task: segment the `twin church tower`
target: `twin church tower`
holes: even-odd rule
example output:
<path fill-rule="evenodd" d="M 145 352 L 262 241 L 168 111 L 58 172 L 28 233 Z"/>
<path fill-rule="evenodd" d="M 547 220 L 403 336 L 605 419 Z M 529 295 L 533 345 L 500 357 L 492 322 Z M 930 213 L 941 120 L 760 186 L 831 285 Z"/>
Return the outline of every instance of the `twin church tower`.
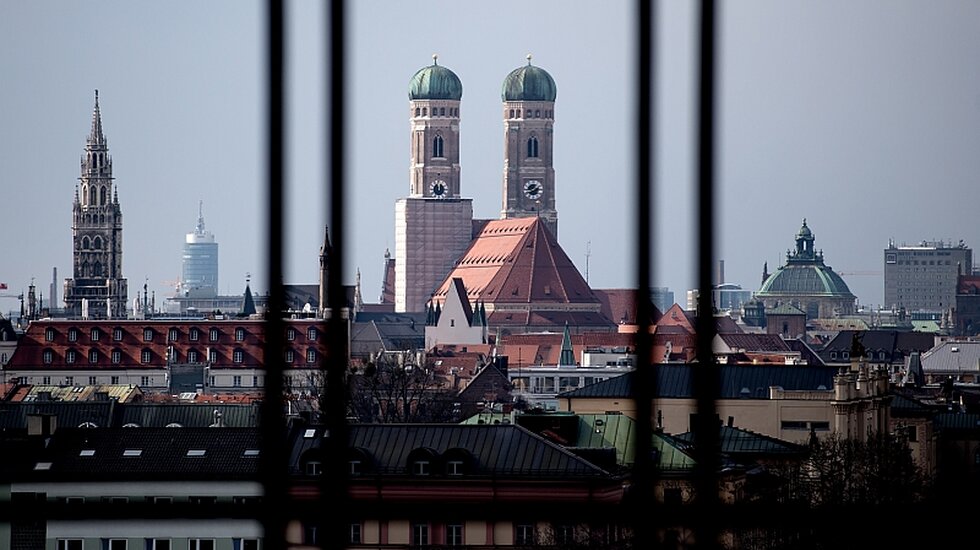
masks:
<path fill-rule="evenodd" d="M 396 235 L 394 296 L 396 312 L 423 312 L 431 296 L 466 250 L 483 223 L 473 219 L 472 199 L 461 197 L 459 131 L 462 85 L 457 75 L 443 65 L 433 55 L 433 64 L 416 72 L 409 84 L 409 114 L 411 125 L 410 196 L 396 200 Z M 529 54 L 527 64 L 514 70 L 503 80 L 502 93 L 505 149 L 501 219 L 538 217 L 557 238 L 557 211 L 555 207 L 555 175 L 553 165 L 553 140 L 554 106 L 557 91 L 554 80 L 545 70 L 533 65 Z"/>

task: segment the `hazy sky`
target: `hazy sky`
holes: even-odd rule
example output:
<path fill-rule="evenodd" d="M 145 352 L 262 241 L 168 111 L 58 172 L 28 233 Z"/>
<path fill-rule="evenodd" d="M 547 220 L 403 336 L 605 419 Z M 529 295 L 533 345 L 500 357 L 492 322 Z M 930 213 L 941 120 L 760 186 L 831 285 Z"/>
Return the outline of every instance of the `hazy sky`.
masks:
<path fill-rule="evenodd" d="M 980 202 L 980 3 L 973 1 L 742 1 L 721 3 L 718 242 L 728 281 L 757 290 L 764 261 L 775 270 L 805 216 L 829 265 L 840 272 L 863 305 L 882 303 L 882 250 L 889 241 L 952 240 L 980 248 L 977 213 Z M 160 304 L 179 275 L 182 238 L 195 226 L 198 201 L 203 199 L 206 222 L 220 244 L 220 285 L 222 293 L 241 293 L 248 272 L 255 290 L 265 291 L 263 4 L 241 0 L 194 2 L 7 0 L 0 4 L 0 221 L 0 278 L 15 295 L 34 279 L 47 297 L 52 267 L 58 267 L 59 289 L 71 266 L 71 203 L 97 87 L 124 220 L 124 269 L 132 298 L 146 280 Z M 594 288 L 633 287 L 633 23 L 632 2 L 384 1 L 350 1 L 349 160 L 348 284 L 359 267 L 365 300 L 379 299 L 384 250 L 394 251 L 394 202 L 409 192 L 408 80 L 436 54 L 462 80 L 461 127 L 462 194 L 473 198 L 476 217 L 498 218 L 501 204 L 503 126 L 500 116 L 501 80 L 530 54 L 556 81 L 555 161 L 560 244 L 585 275 L 587 249 L 589 281 Z M 678 302 L 694 283 L 693 154 L 693 2 L 667 1 L 658 4 L 656 284 L 670 286 Z M 317 256 L 325 221 L 323 84 L 325 80 L 322 3 L 289 1 L 290 109 L 287 283 L 316 282 Z M 1 311 L 17 308 L 16 300 L 0 300 Z"/>

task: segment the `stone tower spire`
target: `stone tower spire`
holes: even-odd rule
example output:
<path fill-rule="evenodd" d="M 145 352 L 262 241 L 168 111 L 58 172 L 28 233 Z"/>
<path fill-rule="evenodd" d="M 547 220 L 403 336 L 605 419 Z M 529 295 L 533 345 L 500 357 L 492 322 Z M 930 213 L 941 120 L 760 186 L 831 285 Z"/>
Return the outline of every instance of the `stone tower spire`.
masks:
<path fill-rule="evenodd" d="M 65 281 L 65 312 L 71 316 L 80 316 L 85 312 L 92 318 L 126 318 L 128 283 L 122 274 L 122 216 L 112 174 L 112 162 L 103 130 L 98 91 L 96 90 L 91 127 L 81 160 L 79 181 L 75 188 L 75 199 L 73 203 L 73 264 L 72 277 Z"/>
<path fill-rule="evenodd" d="M 502 90 L 505 153 L 504 160 L 502 218 L 540 217 L 553 235 L 557 236 L 558 223 L 555 196 L 555 173 L 553 165 L 553 142 L 554 108 L 557 90 L 554 80 L 547 71 L 531 64 L 530 53 L 527 57 L 527 64 L 514 70 L 504 79 Z"/>
<path fill-rule="evenodd" d="M 324 318 L 329 308 L 328 298 L 329 286 L 329 265 L 332 248 L 329 237 L 328 227 L 325 225 L 324 230 L 323 241 L 320 249 L 319 260 L 319 286 L 318 290 L 319 310 L 319 317 Z"/>

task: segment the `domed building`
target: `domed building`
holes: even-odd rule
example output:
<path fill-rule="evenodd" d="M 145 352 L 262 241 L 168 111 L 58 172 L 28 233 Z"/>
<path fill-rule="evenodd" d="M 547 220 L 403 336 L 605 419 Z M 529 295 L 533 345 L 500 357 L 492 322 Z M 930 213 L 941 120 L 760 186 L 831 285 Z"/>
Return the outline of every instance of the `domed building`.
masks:
<path fill-rule="evenodd" d="M 795 250 L 787 252 L 786 263 L 769 276 L 764 271 L 762 288 L 754 295 L 756 299 L 763 302 L 767 310 L 775 308 L 782 304 L 789 304 L 806 312 L 807 319 L 826 318 L 854 314 L 856 297 L 852 294 L 844 280 L 829 266 L 825 265 L 823 253 L 814 249 L 814 236 L 804 217 L 803 224 L 795 238 L 796 244 Z"/>
<path fill-rule="evenodd" d="M 547 71 L 531 64 L 531 56 L 527 55 L 527 64 L 512 71 L 505 78 L 502 85 L 503 118 L 505 138 L 502 219 L 536 217 L 541 218 L 548 230 L 557 238 L 558 225 L 555 195 L 555 174 L 553 166 L 553 140 L 554 108 L 557 92 L 555 81 Z"/>

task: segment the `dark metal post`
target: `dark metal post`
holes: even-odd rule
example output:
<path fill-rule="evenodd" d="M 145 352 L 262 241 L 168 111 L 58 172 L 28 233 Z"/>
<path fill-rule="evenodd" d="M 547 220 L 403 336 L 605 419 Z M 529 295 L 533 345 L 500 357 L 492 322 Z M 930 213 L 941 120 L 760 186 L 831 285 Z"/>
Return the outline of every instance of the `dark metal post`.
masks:
<path fill-rule="evenodd" d="M 703 0 L 700 5 L 698 96 L 698 191 L 697 197 L 698 241 L 697 267 L 699 292 L 696 327 L 697 333 L 697 364 L 694 370 L 694 389 L 697 407 L 693 429 L 695 445 L 694 452 L 696 463 L 695 509 L 693 519 L 697 548 L 713 548 L 719 546 L 720 520 L 718 516 L 719 487 L 717 477 L 720 463 L 718 442 L 720 427 L 716 417 L 716 401 L 719 394 L 719 368 L 714 359 L 712 345 L 716 331 L 712 300 L 714 237 L 715 86 L 715 26 L 716 8 L 713 0 Z"/>
<path fill-rule="evenodd" d="M 285 427 L 283 416 L 282 344 L 284 324 L 281 310 L 284 300 L 282 269 L 283 261 L 283 229 L 285 124 L 284 120 L 285 106 L 284 85 L 285 75 L 284 52 L 284 8 L 282 0 L 270 0 L 267 4 L 267 68 L 268 72 L 267 109 L 267 229 L 269 298 L 266 311 L 264 360 L 265 376 L 264 392 L 260 416 L 262 451 L 260 457 L 260 474 L 264 489 L 264 511 L 262 519 L 264 530 L 264 549 L 269 550 L 285 549 L 287 466 Z"/>

